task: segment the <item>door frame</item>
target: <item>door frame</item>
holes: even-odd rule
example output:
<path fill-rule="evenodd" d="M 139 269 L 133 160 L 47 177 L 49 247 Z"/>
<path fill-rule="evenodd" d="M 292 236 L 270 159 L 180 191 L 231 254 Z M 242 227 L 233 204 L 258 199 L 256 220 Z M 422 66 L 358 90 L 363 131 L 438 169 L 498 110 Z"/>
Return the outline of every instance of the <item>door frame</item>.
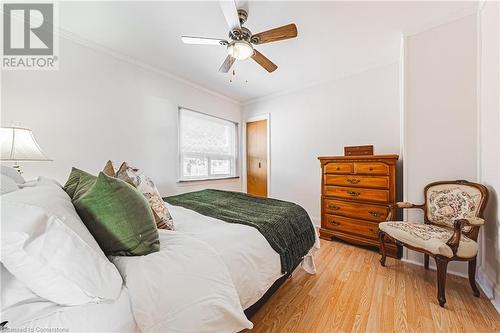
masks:
<path fill-rule="evenodd" d="M 246 118 L 243 123 L 244 123 L 244 131 L 242 135 L 243 140 L 242 149 L 244 151 L 242 164 L 243 168 L 243 180 L 244 180 L 242 188 L 245 193 L 247 192 L 247 144 L 246 140 L 247 134 L 247 123 L 259 121 L 263 120 L 267 120 L 266 132 L 267 136 L 267 157 L 266 155 L 267 163 L 267 171 L 266 169 L 267 177 L 267 197 L 271 197 L 271 163 L 270 156 L 271 158 L 271 148 L 270 141 L 271 143 L 270 128 L 270 113 L 265 113 L 267 114 L 263 114 Z"/>

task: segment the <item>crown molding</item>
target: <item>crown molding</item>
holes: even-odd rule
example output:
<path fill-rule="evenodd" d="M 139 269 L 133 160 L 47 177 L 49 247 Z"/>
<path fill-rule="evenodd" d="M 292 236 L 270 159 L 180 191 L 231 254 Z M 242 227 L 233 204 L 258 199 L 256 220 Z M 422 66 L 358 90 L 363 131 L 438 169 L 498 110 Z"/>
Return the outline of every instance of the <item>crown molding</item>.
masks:
<path fill-rule="evenodd" d="M 304 90 L 312 88 L 322 85 L 329 84 L 340 80 L 358 75 L 373 70 L 386 67 L 393 65 L 398 64 L 397 60 L 389 62 L 382 63 L 365 67 L 361 69 L 347 73 L 340 74 L 326 80 L 322 80 L 313 82 L 297 87 L 289 89 L 279 91 L 266 95 L 246 100 L 241 103 L 243 107 L 258 103 L 275 99 L 279 97 L 285 96 Z"/>
<path fill-rule="evenodd" d="M 482 7 L 481 3 L 476 3 L 473 8 L 465 8 L 461 9 L 435 20 L 429 22 L 423 25 L 417 26 L 408 30 L 403 32 L 403 35 L 406 37 L 417 35 L 426 31 L 431 30 L 440 26 L 448 24 L 455 21 L 459 20 L 468 16 L 475 15 L 480 8 Z"/>
<path fill-rule="evenodd" d="M 204 86 L 182 77 L 165 70 L 144 62 L 138 59 L 107 47 L 98 43 L 82 37 L 79 35 L 59 27 L 56 31 L 55 34 L 60 37 L 98 52 L 102 53 L 129 64 L 134 65 L 143 69 L 163 76 L 203 92 L 222 99 L 241 107 L 242 103 L 235 99 L 215 91 Z"/>
<path fill-rule="evenodd" d="M 196 89 L 227 101 L 238 106 L 243 107 L 260 102 L 272 99 L 316 86 L 329 83 L 352 76 L 357 75 L 370 70 L 391 65 L 398 61 L 392 61 L 388 63 L 382 63 L 366 67 L 356 71 L 341 74 L 327 80 L 316 81 L 311 83 L 290 89 L 280 90 L 276 92 L 261 96 L 240 101 L 190 80 L 172 73 L 110 48 L 80 36 L 74 33 L 59 27 L 57 34 L 61 37 L 86 47 L 105 54 L 122 61 L 161 75 L 168 78 Z M 484 0 L 482 0 L 472 8 L 462 9 L 426 24 L 401 33 L 406 37 L 413 36 L 426 31 L 452 22 L 476 13 L 484 7 Z"/>

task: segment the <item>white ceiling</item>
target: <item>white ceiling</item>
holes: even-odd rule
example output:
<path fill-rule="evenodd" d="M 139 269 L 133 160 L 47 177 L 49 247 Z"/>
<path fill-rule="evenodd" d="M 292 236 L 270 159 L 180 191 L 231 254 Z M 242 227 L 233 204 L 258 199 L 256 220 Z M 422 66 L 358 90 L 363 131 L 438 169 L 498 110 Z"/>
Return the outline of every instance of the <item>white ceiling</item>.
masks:
<path fill-rule="evenodd" d="M 246 7 L 250 14 L 245 26 L 255 33 L 293 22 L 298 26 L 298 38 L 257 46 L 258 50 L 278 65 L 278 69 L 270 74 L 250 59 L 236 64 L 233 82 L 229 82 L 231 75 L 218 73 L 218 69 L 226 55 L 225 46 L 187 45 L 181 42 L 180 35 L 186 35 L 227 38 L 228 28 L 217 1 L 187 2 L 60 2 L 60 24 L 63 29 L 157 68 L 171 73 L 241 102 L 284 91 L 289 91 L 364 70 L 371 67 L 398 61 L 401 32 L 411 33 L 474 12 L 476 3 L 470 2 L 265 2 L 239 2 L 238 7 Z"/>

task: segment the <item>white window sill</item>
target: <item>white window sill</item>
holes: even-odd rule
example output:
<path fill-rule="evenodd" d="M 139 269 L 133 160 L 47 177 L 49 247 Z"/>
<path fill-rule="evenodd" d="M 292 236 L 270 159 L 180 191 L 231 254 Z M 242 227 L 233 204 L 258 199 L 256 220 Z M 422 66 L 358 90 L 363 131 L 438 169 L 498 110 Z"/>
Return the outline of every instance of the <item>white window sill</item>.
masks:
<path fill-rule="evenodd" d="M 227 177 L 208 178 L 186 179 L 181 179 L 176 182 L 179 183 L 186 183 L 201 182 L 212 181 L 225 180 L 238 179 L 241 177 L 237 176 L 229 176 Z"/>

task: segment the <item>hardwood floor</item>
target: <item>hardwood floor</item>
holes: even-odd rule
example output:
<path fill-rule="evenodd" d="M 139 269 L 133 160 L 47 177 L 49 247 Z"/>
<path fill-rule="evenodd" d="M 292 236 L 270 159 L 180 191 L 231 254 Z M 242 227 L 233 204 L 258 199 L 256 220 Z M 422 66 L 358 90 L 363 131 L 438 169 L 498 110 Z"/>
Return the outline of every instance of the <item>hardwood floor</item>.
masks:
<path fill-rule="evenodd" d="M 317 275 L 309 275 L 299 268 L 294 273 L 259 311 L 251 319 L 254 324 L 252 333 L 263 332 L 421 332 L 500 332 L 500 316 L 483 293 L 480 298 L 474 297 L 466 279 L 450 275 L 447 278 L 447 302 L 444 309 L 438 305 L 436 297 L 436 272 L 390 258 L 387 259 L 386 267 L 380 267 L 378 253 L 339 242 L 322 241 L 320 250 L 316 254 Z"/>

